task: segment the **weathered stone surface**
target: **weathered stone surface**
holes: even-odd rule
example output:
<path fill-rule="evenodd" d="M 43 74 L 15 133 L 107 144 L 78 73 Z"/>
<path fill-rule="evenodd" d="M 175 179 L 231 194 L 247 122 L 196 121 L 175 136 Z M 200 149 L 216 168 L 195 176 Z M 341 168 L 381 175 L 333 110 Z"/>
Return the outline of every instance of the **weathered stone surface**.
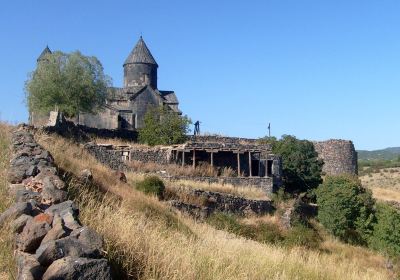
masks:
<path fill-rule="evenodd" d="M 18 190 L 15 195 L 15 201 L 18 202 L 28 202 L 26 201 L 34 200 L 40 203 L 42 198 L 41 197 L 40 193 L 29 190 L 23 189 L 25 190 Z"/>
<path fill-rule="evenodd" d="M 25 174 L 26 174 L 27 178 L 28 177 L 36 176 L 39 172 L 38 167 L 35 165 L 33 165 L 29 167 Z"/>
<path fill-rule="evenodd" d="M 46 235 L 42 241 L 41 244 L 43 244 L 51 240 L 55 240 L 68 236 L 68 233 L 71 231 L 64 227 L 64 223 L 62 219 L 59 215 L 60 214 L 55 214 L 53 218 L 52 224 L 52 228 Z"/>
<path fill-rule="evenodd" d="M 48 185 L 46 186 L 44 186 L 41 195 L 41 202 L 44 204 L 49 204 L 47 205 L 55 204 L 63 202 L 67 199 L 67 192 L 62 190 L 60 190 L 52 186 Z"/>
<path fill-rule="evenodd" d="M 72 237 L 76 237 L 77 239 L 88 247 L 95 250 L 101 251 L 103 246 L 103 239 L 97 232 L 92 229 L 88 227 L 84 226 L 85 227 L 78 228 L 71 232 L 70 236 Z"/>
<path fill-rule="evenodd" d="M 68 210 L 70 211 L 66 211 L 62 212 L 61 217 L 63 221 L 66 228 L 70 230 L 74 230 L 80 228 L 81 226 L 80 221 L 79 223 L 78 217 L 74 214 L 72 210 Z"/>
<path fill-rule="evenodd" d="M 354 175 L 358 173 L 358 168 L 357 163 L 358 157 L 353 144 L 352 141 L 341 140 L 335 139 L 319 142 L 313 142 L 315 150 L 318 154 L 318 157 L 324 161 L 323 171 L 328 175 L 350 174 Z"/>
<path fill-rule="evenodd" d="M 26 170 L 31 166 L 28 164 L 26 165 L 24 165 L 18 168 L 10 168 L 7 173 L 7 181 L 13 184 L 20 183 L 27 177 L 26 174 Z"/>
<path fill-rule="evenodd" d="M 57 260 L 51 264 L 43 276 L 43 280 L 57 280 L 61 279 L 78 280 L 111 280 L 111 274 L 109 265 L 105 259 L 93 259 L 79 258 L 68 257 L 61 259 Z"/>
<path fill-rule="evenodd" d="M 32 210 L 32 206 L 30 203 L 26 202 L 19 202 L 14 204 L 4 212 L 0 215 L 0 226 L 8 219 L 15 219 L 24 214 L 30 215 Z"/>
<path fill-rule="evenodd" d="M 36 258 L 42 265 L 47 266 L 56 260 L 67 256 L 76 257 L 81 257 L 96 258 L 100 257 L 100 251 L 96 248 L 94 249 L 89 247 L 77 239 L 78 238 L 68 236 L 57 240 L 50 240 L 39 247 L 36 252 Z"/>
<path fill-rule="evenodd" d="M 37 280 L 42 279 L 43 273 L 44 275 L 45 270 L 36 259 L 33 255 L 30 254 L 17 251 L 16 259 L 17 261 L 18 273 L 17 280 Z"/>
<path fill-rule="evenodd" d="M 281 224 L 284 228 L 290 228 L 300 222 L 304 224 L 304 223 L 308 223 L 309 218 L 316 217 L 318 209 L 317 205 L 304 202 L 301 196 L 290 203 L 287 207 L 282 215 L 280 220 Z"/>
<path fill-rule="evenodd" d="M 39 246 L 42 240 L 50 229 L 50 224 L 45 221 L 37 221 L 33 220 L 28 221 L 28 222 L 21 233 L 17 237 L 17 245 L 18 249 L 24 252 L 35 252 Z"/>
<path fill-rule="evenodd" d="M 65 184 L 58 176 L 54 175 L 49 175 L 44 178 L 43 179 L 43 184 L 45 188 L 54 188 L 60 190 L 65 190 Z"/>
<path fill-rule="evenodd" d="M 28 222 L 33 219 L 33 217 L 29 215 L 23 214 L 22 215 L 12 222 L 11 226 L 14 233 L 21 233 L 23 229 Z"/>
<path fill-rule="evenodd" d="M 79 211 L 74 202 L 70 200 L 68 200 L 61 203 L 50 206 L 45 212 L 46 213 L 53 215 L 58 214 L 62 217 L 64 213 L 69 211 L 72 210 L 73 214 L 77 216 L 79 213 Z"/>

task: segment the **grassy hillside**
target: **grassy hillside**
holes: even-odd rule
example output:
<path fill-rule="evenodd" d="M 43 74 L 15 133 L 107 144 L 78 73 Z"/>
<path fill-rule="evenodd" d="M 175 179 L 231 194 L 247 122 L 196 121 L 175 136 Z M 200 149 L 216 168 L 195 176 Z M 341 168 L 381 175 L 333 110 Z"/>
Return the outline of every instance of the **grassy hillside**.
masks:
<path fill-rule="evenodd" d="M 361 160 L 396 160 L 399 158 L 400 154 L 400 147 L 392 147 L 384 149 L 370 151 L 364 150 L 358 150 L 358 159 Z"/>
<path fill-rule="evenodd" d="M 190 218 L 175 213 L 165 204 L 153 197 L 147 196 L 133 189 L 130 185 L 119 182 L 110 170 L 99 163 L 79 146 L 65 139 L 55 136 L 39 135 L 36 140 L 52 153 L 58 165 L 64 170 L 76 175 L 83 169 L 88 168 L 94 173 L 94 185 L 82 185 L 71 179 L 70 184 L 70 192 L 79 204 L 83 222 L 93 227 L 105 237 L 107 256 L 119 269 L 122 277 L 127 276 L 132 279 L 392 279 L 392 273 L 385 269 L 385 257 L 363 248 L 343 244 L 321 232 L 323 241 L 318 249 L 310 250 L 303 247 L 283 247 L 266 243 L 256 242 L 213 227 L 205 223 L 199 223 Z M 141 178 L 139 174 L 127 173 L 128 181 L 132 184 Z M 96 186 L 101 188 L 102 192 L 96 189 Z"/>

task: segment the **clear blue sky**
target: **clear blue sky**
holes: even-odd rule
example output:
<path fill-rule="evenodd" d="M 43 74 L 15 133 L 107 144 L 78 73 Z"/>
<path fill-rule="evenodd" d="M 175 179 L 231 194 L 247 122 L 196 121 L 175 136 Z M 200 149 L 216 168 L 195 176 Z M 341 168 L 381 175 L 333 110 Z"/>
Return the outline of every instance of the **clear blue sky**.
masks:
<path fill-rule="evenodd" d="M 149 1 L 81 1 L 36 1 L 8 0 L 0 3 L 0 118 L 13 122 L 27 121 L 23 89 L 27 74 L 35 68 L 36 59 L 47 43 L 52 50 L 72 51 L 79 50 L 85 54 L 97 56 L 103 64 L 105 73 L 112 77 L 114 86 L 122 86 L 123 71 L 122 64 L 141 34 L 158 62 L 159 90 L 175 90 L 181 103 L 181 109 L 195 121 L 201 120 L 201 130 L 230 136 L 257 137 L 265 135 L 270 121 L 274 137 L 289 133 L 302 139 L 321 140 L 336 138 L 353 140 L 357 149 L 374 149 L 400 145 L 399 115 L 400 111 L 400 1 L 372 0 L 314 0 L 214 1 L 210 0 L 194 1 L 157 0 Z"/>

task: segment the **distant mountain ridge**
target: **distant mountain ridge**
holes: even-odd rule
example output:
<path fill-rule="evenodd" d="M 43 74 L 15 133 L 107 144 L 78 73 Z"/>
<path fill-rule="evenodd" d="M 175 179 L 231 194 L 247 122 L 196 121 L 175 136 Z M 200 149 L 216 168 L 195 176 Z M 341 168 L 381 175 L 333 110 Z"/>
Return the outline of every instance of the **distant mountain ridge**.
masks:
<path fill-rule="evenodd" d="M 400 155 L 400 147 L 391 147 L 383 149 L 370 151 L 364 150 L 357 150 L 358 154 L 358 160 L 393 160 L 397 159 Z"/>

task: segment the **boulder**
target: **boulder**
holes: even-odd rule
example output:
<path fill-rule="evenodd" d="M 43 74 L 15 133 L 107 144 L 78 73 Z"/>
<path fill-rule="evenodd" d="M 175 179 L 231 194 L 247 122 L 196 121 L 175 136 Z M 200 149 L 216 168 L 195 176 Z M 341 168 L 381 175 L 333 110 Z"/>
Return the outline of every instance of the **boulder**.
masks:
<path fill-rule="evenodd" d="M 25 173 L 26 177 L 32 177 L 36 176 L 39 172 L 39 170 L 37 166 L 35 165 L 33 165 L 31 166 L 27 169 Z"/>
<path fill-rule="evenodd" d="M 109 265 L 105 259 L 95 259 L 79 258 L 67 257 L 62 259 L 57 260 L 50 265 L 43 276 L 43 280 L 69 279 L 74 280 L 110 280 L 112 279 Z"/>
<path fill-rule="evenodd" d="M 46 235 L 42 241 L 41 244 L 43 244 L 47 242 L 52 240 L 56 240 L 67 236 L 69 231 L 68 231 L 64 228 L 63 221 L 59 215 L 57 214 L 56 214 L 53 219 L 52 228 Z"/>
<path fill-rule="evenodd" d="M 16 167 L 10 167 L 7 173 L 7 181 L 13 184 L 20 183 L 27 177 L 26 174 L 25 174 L 30 165 L 28 163 L 27 165 Z"/>
<path fill-rule="evenodd" d="M 15 219 L 24 214 L 30 215 L 32 211 L 32 207 L 31 203 L 27 202 L 19 202 L 14 204 L 4 212 L 0 215 L 0 226 L 2 226 L 4 222 L 8 219 Z"/>
<path fill-rule="evenodd" d="M 69 200 L 68 200 L 61 203 L 50 206 L 45 212 L 46 214 L 50 214 L 54 216 L 56 214 L 60 215 L 62 217 L 64 212 L 65 213 L 71 211 L 76 216 L 78 216 L 79 212 L 78 208 L 77 207 L 73 201 Z"/>
<path fill-rule="evenodd" d="M 42 199 L 41 198 L 41 203 L 49 205 L 53 204 L 57 204 L 63 202 L 67 199 L 67 192 L 56 188 L 54 186 L 46 185 L 48 186 L 45 185 L 41 193 Z"/>
<path fill-rule="evenodd" d="M 86 226 L 73 230 L 70 235 L 71 237 L 75 237 L 81 242 L 90 248 L 95 249 L 99 251 L 101 251 L 103 247 L 103 238 L 97 232 L 90 228 Z"/>
<path fill-rule="evenodd" d="M 36 251 L 40 244 L 42 240 L 48 232 L 50 230 L 50 226 L 48 222 L 44 219 L 33 219 L 27 222 L 26 226 L 24 227 L 22 232 L 17 237 L 17 247 L 22 251 L 31 253 Z"/>
<path fill-rule="evenodd" d="M 65 183 L 56 175 L 50 175 L 46 176 L 42 179 L 44 187 L 45 188 L 49 188 L 61 190 L 65 190 Z"/>
<path fill-rule="evenodd" d="M 30 216 L 25 214 L 22 214 L 22 215 L 12 222 L 11 225 L 12 231 L 15 233 L 20 233 L 24 230 L 23 229 L 28 222 L 34 218 Z"/>
<path fill-rule="evenodd" d="M 15 201 L 18 202 L 26 202 L 31 200 L 35 200 L 35 201 L 40 203 L 42 198 L 41 197 L 40 193 L 29 190 L 23 189 L 25 190 L 18 190 L 15 195 Z"/>
<path fill-rule="evenodd" d="M 42 181 L 37 179 L 38 176 L 41 176 L 39 175 L 35 177 L 29 177 L 23 180 L 22 183 L 23 184 L 24 184 L 27 190 L 30 190 L 36 192 L 42 192 L 43 188 L 43 183 Z"/>
<path fill-rule="evenodd" d="M 66 228 L 72 231 L 81 227 L 81 225 L 78 219 L 77 215 L 76 215 L 71 211 L 73 210 L 68 210 L 70 211 L 65 211 L 61 213 L 61 217 L 63 221 Z"/>
<path fill-rule="evenodd" d="M 43 273 L 44 275 L 45 270 L 36 259 L 33 255 L 18 251 L 17 250 L 16 258 L 18 270 L 18 273 L 17 280 L 35 280 L 42 279 Z"/>
<path fill-rule="evenodd" d="M 79 257 L 100 258 L 100 251 L 96 249 L 91 248 L 80 242 L 77 238 L 68 236 L 57 240 L 51 240 L 47 242 L 42 244 L 37 250 L 35 255 L 37 259 L 42 265 L 47 266 L 57 260 L 68 256 L 75 257 Z"/>

